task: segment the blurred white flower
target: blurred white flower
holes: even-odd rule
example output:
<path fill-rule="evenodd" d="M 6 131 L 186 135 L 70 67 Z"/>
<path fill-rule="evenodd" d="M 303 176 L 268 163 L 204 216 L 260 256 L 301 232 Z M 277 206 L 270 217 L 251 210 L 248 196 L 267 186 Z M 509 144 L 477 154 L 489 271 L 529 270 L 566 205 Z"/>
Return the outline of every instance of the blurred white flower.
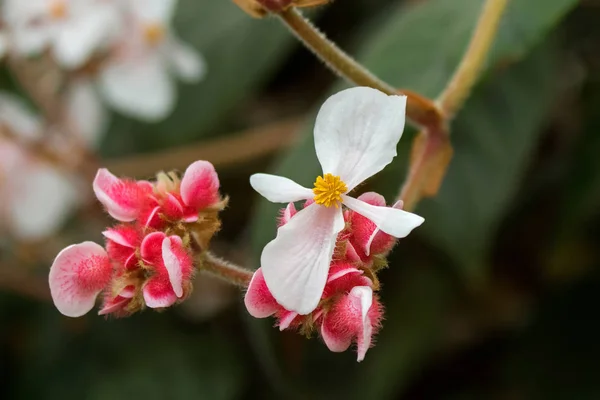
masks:
<path fill-rule="evenodd" d="M 205 71 L 205 63 L 197 51 L 180 40 L 171 29 L 170 25 L 176 4 L 176 0 L 126 0 L 127 12 L 123 13 L 125 31 L 120 35 L 120 39 L 100 73 L 100 87 L 105 98 L 112 106 L 122 112 L 147 121 L 154 121 L 166 117 L 172 110 L 175 104 L 176 87 L 174 77 L 177 77 L 186 82 L 194 82 L 201 79 Z"/>
<path fill-rule="evenodd" d="M 0 205 L 0 221 L 3 227 L 19 239 L 34 240 L 49 235 L 57 230 L 81 200 L 80 193 L 66 174 L 41 161 L 36 159 L 8 139 L 0 139 L 0 195 L 3 199 Z M 26 142 L 38 140 L 42 137 L 42 125 L 40 120 L 19 100 L 6 93 L 0 93 L 0 125 Z"/>
<path fill-rule="evenodd" d="M 60 65 L 66 68 L 76 68 L 86 62 L 95 51 L 109 43 L 111 38 L 118 34 L 118 2 L 114 0 L 5 0 L 3 4 L 2 13 L 11 40 L 12 48 L 17 54 L 26 56 L 39 53 L 50 47 L 54 56 Z"/>

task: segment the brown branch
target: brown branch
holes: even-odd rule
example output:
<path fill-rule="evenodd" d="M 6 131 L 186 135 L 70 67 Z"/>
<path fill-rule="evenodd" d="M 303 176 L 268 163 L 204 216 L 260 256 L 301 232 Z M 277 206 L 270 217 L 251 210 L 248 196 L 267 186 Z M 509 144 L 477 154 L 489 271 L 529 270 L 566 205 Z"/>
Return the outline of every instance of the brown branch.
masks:
<path fill-rule="evenodd" d="M 253 160 L 290 146 L 296 141 L 296 134 L 302 122 L 302 118 L 296 117 L 260 127 L 252 129 L 211 141 L 201 142 L 195 145 L 188 145 L 159 152 L 106 161 L 106 165 L 114 174 L 128 176 L 146 176 L 154 174 L 156 170 L 167 169 L 184 169 L 191 163 L 199 159 L 210 161 L 217 167 L 225 167 Z"/>

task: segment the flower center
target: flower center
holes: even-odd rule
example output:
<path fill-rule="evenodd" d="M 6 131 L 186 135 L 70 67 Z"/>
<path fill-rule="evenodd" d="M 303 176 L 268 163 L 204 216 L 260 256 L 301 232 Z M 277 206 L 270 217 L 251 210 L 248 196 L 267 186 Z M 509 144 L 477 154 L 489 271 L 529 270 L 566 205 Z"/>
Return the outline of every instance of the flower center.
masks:
<path fill-rule="evenodd" d="M 315 203 L 329 207 L 333 205 L 337 208 L 342 201 L 341 195 L 347 192 L 347 187 L 340 177 L 328 173 L 323 176 L 318 176 L 315 182 L 313 190 Z"/>
<path fill-rule="evenodd" d="M 55 19 L 61 19 L 67 16 L 67 5 L 65 0 L 54 0 L 50 2 L 49 10 L 50 16 Z"/>
<path fill-rule="evenodd" d="M 165 29 L 161 24 L 157 23 L 149 23 L 144 25 L 143 30 L 144 39 L 151 45 L 154 46 L 160 43 L 163 38 L 165 34 Z"/>

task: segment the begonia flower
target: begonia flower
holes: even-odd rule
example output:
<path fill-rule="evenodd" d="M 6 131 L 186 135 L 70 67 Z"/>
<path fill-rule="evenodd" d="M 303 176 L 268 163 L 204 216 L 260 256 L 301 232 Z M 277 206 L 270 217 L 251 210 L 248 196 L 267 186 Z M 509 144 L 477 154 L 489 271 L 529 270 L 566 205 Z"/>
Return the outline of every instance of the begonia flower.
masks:
<path fill-rule="evenodd" d="M 203 77 L 206 67 L 203 59 L 195 49 L 181 41 L 172 30 L 170 26 L 177 0 L 130 0 L 126 2 L 128 8 L 124 16 L 124 29 L 100 72 L 100 88 L 105 98 L 115 109 L 135 117 L 149 121 L 159 120 L 167 116 L 172 110 L 175 104 L 175 96 L 176 88 L 174 76 L 186 82 L 197 82 Z"/>
<path fill-rule="evenodd" d="M 397 238 L 403 238 L 424 221 L 422 217 L 396 208 L 376 206 L 347 195 L 362 182 L 383 169 L 396 155 L 396 147 L 404 129 L 406 96 L 389 96 L 372 88 L 360 87 L 342 91 L 330 97 L 322 106 L 317 117 L 314 132 L 316 153 L 324 174 L 316 178 L 314 189 L 306 188 L 287 178 L 266 174 L 256 174 L 250 177 L 251 186 L 269 201 L 285 203 L 313 199 L 314 203 L 297 212 L 288 223 L 278 229 L 276 238 L 266 245 L 261 256 L 261 265 L 266 283 L 277 302 L 288 310 L 307 315 L 317 307 L 324 289 L 338 234 L 345 226 L 341 204 L 373 222 L 380 231 Z"/>

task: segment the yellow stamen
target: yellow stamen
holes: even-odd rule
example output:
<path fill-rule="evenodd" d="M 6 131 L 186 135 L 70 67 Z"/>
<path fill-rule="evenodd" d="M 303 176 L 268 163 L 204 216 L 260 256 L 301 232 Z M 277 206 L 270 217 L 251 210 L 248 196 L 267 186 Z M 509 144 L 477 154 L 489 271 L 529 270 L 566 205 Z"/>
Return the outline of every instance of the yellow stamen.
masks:
<path fill-rule="evenodd" d="M 323 177 L 319 176 L 315 181 L 313 190 L 315 203 L 329 207 L 333 205 L 337 208 L 342 201 L 341 195 L 347 192 L 347 187 L 340 177 L 327 173 Z"/>
<path fill-rule="evenodd" d="M 61 19 L 67 16 L 67 5 L 65 1 L 66 0 L 55 0 L 50 3 L 49 10 L 50 16 L 55 19 Z"/>
<path fill-rule="evenodd" d="M 151 45 L 156 45 L 161 42 L 165 34 L 165 29 L 161 24 L 157 23 L 149 23 L 144 26 L 143 30 L 144 37 L 146 41 Z"/>

